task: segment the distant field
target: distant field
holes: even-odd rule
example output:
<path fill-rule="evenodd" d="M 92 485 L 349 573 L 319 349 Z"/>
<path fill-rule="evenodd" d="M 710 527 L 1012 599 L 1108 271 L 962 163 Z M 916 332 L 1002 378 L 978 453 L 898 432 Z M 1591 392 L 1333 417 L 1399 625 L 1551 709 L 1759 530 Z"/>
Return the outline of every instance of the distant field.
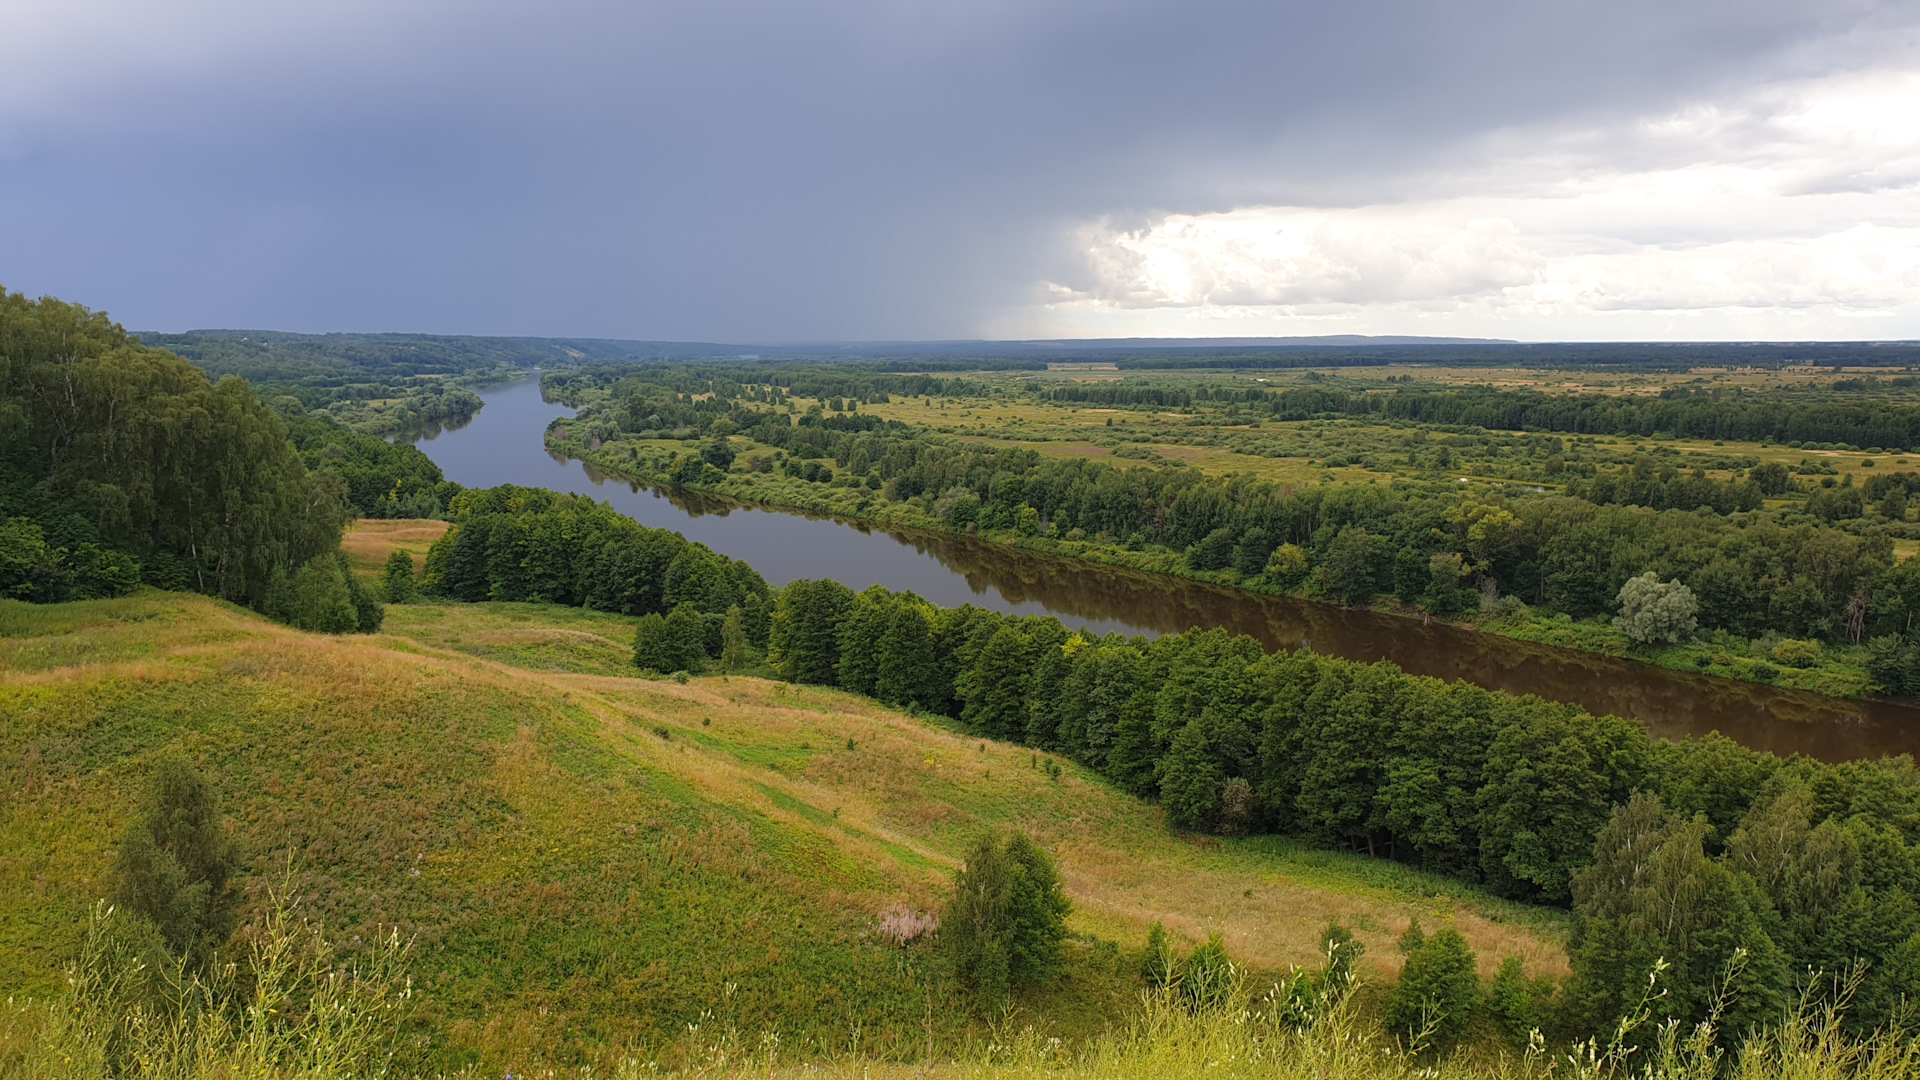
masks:
<path fill-rule="evenodd" d="M 423 571 L 426 551 L 450 526 L 449 522 L 427 519 L 400 519 L 396 520 L 360 519 L 349 526 L 342 538 L 342 547 L 356 572 L 370 575 L 382 572 L 393 550 L 403 550 L 413 557 L 416 575 Z"/>
<path fill-rule="evenodd" d="M 1411 916 L 1461 927 L 1490 973 L 1502 955 L 1520 955 L 1531 970 L 1564 974 L 1562 914 L 1504 903 L 1391 863 L 1309 850 L 1274 838 L 1235 841 L 1173 834 L 1154 810 L 1071 765 L 1052 782 L 1029 750 L 966 737 L 843 693 L 743 677 L 648 682 L 622 672 L 628 619 L 520 604 L 392 606 L 384 635 L 333 639 L 302 634 L 205 598 L 149 593 L 127 599 L 46 607 L 0 604 L 0 893 L 0 983 L 13 993 L 50 993 L 103 878 L 147 761 L 164 746 L 180 746 L 217 778 L 260 887 L 289 856 L 312 910 L 343 940 L 394 922 L 420 940 L 416 971 L 426 1004 L 414 1043 L 422 1062 L 510 1067 L 546 1055 L 585 1061 L 610 1044 L 669 1046 L 704 1009 L 722 1008 L 745 1030 L 781 1029 L 793 1045 L 830 1045 L 858 1023 L 877 1052 L 921 1039 L 926 965 L 873 940 L 876 913 L 895 903 L 931 908 L 963 845 L 983 827 L 1021 826 L 1059 854 L 1079 934 L 1068 983 L 1024 1006 L 1064 1033 L 1095 1031 L 1134 999 L 1132 962 L 1098 941 L 1135 951 L 1155 919 L 1188 941 L 1219 932 L 1239 960 L 1266 970 L 1315 960 L 1318 933 L 1330 917 L 1348 922 L 1368 945 L 1367 968 L 1385 974 L 1398 964 L 1393 942 Z M 943 1006 L 942 1031 L 965 1021 Z"/>
<path fill-rule="evenodd" d="M 1420 475 L 1407 461 L 1325 467 L 1326 453 L 1350 450 L 1378 457 L 1406 456 L 1413 427 L 1348 420 L 1251 423 L 1217 405 L 1203 403 L 1188 411 L 1157 411 L 1027 399 L 922 397 L 860 407 L 863 413 L 952 432 L 965 439 L 1028 448 L 1048 456 L 1097 458 L 1121 466 L 1180 462 L 1211 475 L 1242 474 L 1283 484 L 1384 482 L 1398 475 Z M 1269 389 L 1335 383 L 1346 387 L 1388 389 L 1387 377 L 1415 380 L 1418 389 L 1481 386 L 1563 393 L 1649 394 L 1679 385 L 1776 389 L 1833 380 L 1833 372 L 1823 369 L 1819 375 L 1775 372 L 1679 374 L 1437 367 L 1401 366 L 1276 372 L 1122 372 L 970 373 L 967 378 L 1016 390 L 1068 382 L 1110 382 L 1125 377 L 1167 388 L 1259 384 Z M 1860 451 L 1801 450 L 1752 442 L 1558 435 L 1566 443 L 1580 442 L 1607 460 L 1626 460 L 1638 452 L 1658 449 L 1670 464 L 1726 480 L 1736 472 L 1720 459 L 1745 458 L 1794 466 L 1804 461 L 1832 465 L 1838 478 L 1853 475 L 1857 484 L 1878 469 L 1915 467 L 1915 458 Z M 1300 443 L 1299 452 L 1275 457 L 1247 451 L 1247 443 L 1275 444 L 1291 440 Z M 1454 470 L 1472 480 L 1512 479 L 1500 469 Z M 1338 437 L 1316 454 L 1305 440 L 1313 431 Z M 1151 454 L 1131 458 L 1115 453 L 1128 445 Z M 1856 373 L 1893 374 L 1896 370 L 1860 369 Z M 802 410 L 816 402 L 799 398 Z M 1199 439 L 1224 445 L 1193 445 Z"/>

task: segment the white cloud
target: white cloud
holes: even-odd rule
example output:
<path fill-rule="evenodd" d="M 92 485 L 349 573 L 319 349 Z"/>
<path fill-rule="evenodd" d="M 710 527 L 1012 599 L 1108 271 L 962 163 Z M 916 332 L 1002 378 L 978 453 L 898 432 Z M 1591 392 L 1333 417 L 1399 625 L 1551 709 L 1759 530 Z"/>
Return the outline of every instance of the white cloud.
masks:
<path fill-rule="evenodd" d="M 1735 100 L 1710 102 L 1625 124 L 1497 133 L 1471 148 L 1470 164 L 1403 178 L 1405 201 L 1345 207 L 1258 206 L 1217 213 L 1168 213 L 1130 229 L 1103 220 L 1080 226 L 1071 237 L 1083 268 L 1067 280 L 1046 283 L 1039 305 L 1006 319 L 998 330 L 1036 334 L 1229 334 L 1358 330 L 1558 337 L 1920 336 L 1920 72 L 1883 70 L 1763 86 Z"/>

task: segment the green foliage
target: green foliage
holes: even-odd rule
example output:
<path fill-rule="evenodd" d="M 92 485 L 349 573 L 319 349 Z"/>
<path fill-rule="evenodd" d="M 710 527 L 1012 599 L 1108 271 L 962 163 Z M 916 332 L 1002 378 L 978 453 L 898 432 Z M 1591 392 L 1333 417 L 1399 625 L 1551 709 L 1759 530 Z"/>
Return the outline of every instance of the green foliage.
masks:
<path fill-rule="evenodd" d="M 1307 576 L 1310 566 L 1309 559 L 1304 549 L 1294 543 L 1285 543 L 1276 548 L 1268 560 L 1266 571 L 1281 585 L 1286 588 L 1296 587 Z"/>
<path fill-rule="evenodd" d="M 1652 1015 L 1690 1025 L 1705 1019 L 1723 990 L 1733 999 L 1726 1019 L 1744 1031 L 1781 1014 L 1785 1003 L 1787 961 L 1763 924 L 1768 901 L 1753 878 L 1708 855 L 1703 847 L 1711 829 L 1702 816 L 1689 820 L 1668 813 L 1657 797 L 1639 793 L 1616 811 L 1597 841 L 1592 865 L 1574 874 L 1575 924 L 1568 952 L 1575 972 L 1566 990 L 1569 1016 L 1581 1030 L 1602 1030 L 1631 1010 L 1658 961 L 1668 965 Z M 1730 971 L 1735 982 L 1721 985 Z"/>
<path fill-rule="evenodd" d="M 745 617 L 741 607 L 736 605 L 727 609 L 721 629 L 722 650 L 720 658 L 724 669 L 728 671 L 738 671 L 748 666 L 752 661 L 752 646 L 745 628 Z"/>
<path fill-rule="evenodd" d="M 217 798 L 211 787 L 183 757 L 167 752 L 153 762 L 139 815 L 123 836 L 113 869 L 112 890 L 114 904 L 154 926 L 172 957 L 192 971 L 204 972 L 233 932 L 239 895 L 234 879 L 238 858 L 223 828 Z"/>
<path fill-rule="evenodd" d="M 280 579 L 266 601 L 267 613 L 303 630 L 324 633 L 376 632 L 382 624 L 384 613 L 379 597 L 348 570 L 344 557 L 337 554 L 317 556 L 299 569 L 290 579 Z"/>
<path fill-rule="evenodd" d="M 418 589 L 412 556 L 405 551 L 395 550 L 390 555 L 383 571 L 382 580 L 387 603 L 399 604 L 412 603 L 418 599 Z"/>
<path fill-rule="evenodd" d="M 1065 918 L 1070 908 L 1050 857 L 1021 832 L 1002 837 L 984 833 L 969 850 L 963 870 L 958 873 L 941 925 L 941 939 L 957 980 L 971 992 L 984 1013 L 993 1013 L 1012 991 L 1035 986 L 1061 973 L 1061 950 L 1066 934 Z"/>
<path fill-rule="evenodd" d="M 199 331 L 182 334 L 144 334 L 145 343 L 174 351 L 217 378 L 231 374 L 248 380 L 268 400 L 351 430 L 371 434 L 427 430 L 463 422 L 482 407 L 475 389 L 521 377 L 525 369 L 550 362 L 570 346 L 576 355 L 604 355 L 604 343 L 566 345 L 543 339 L 501 339 L 398 334 L 295 334 L 266 331 Z"/>
<path fill-rule="evenodd" d="M 0 523 L 0 594 L 15 599 L 31 600 L 46 590 L 45 580 L 51 576 L 54 557 L 45 541 L 43 530 L 35 523 L 25 518 L 15 518 Z"/>
<path fill-rule="evenodd" d="M 289 439 L 310 471 L 335 476 L 343 486 L 355 515 L 365 518 L 442 518 L 451 499 L 463 489 L 460 485 L 446 481 L 439 467 L 412 443 L 383 439 L 351 429 L 322 414 L 291 417 L 289 424 Z"/>
<path fill-rule="evenodd" d="M 769 659 L 781 677 L 796 682 L 832 684 L 837 677 L 841 623 L 854 598 L 852 591 L 834 581 L 798 579 L 781 588 L 771 621 Z"/>
<path fill-rule="evenodd" d="M 1616 596 L 1621 611 L 1612 623 L 1638 644 L 1676 643 L 1690 636 L 1698 626 L 1695 616 L 1699 606 L 1692 591 L 1678 581 L 1661 583 L 1653 572 L 1649 571 L 1627 581 Z"/>
<path fill-rule="evenodd" d="M 426 595 L 468 601 L 499 600 L 556 603 L 633 615 L 668 612 L 686 602 L 700 612 L 718 615 L 737 604 L 749 608 L 751 596 L 764 601 L 769 590 L 763 578 L 744 563 L 721 556 L 672 532 L 643 526 L 607 506 L 582 497 L 504 485 L 493 489 L 466 491 L 455 497 L 448 512 L 456 524 L 429 549 L 422 588 Z"/>
<path fill-rule="evenodd" d="M 1388 1030 L 1412 1048 L 1446 1049 L 1464 1039 L 1481 1009 L 1481 993 L 1475 955 L 1459 932 L 1450 927 L 1430 937 L 1423 934 L 1416 919 L 1400 942 L 1405 957 L 1400 974 L 1384 1005 L 1384 1020 Z"/>
<path fill-rule="evenodd" d="M 1176 965 L 1173 948 L 1162 923 L 1157 920 L 1150 925 L 1141 959 L 1140 973 L 1142 981 L 1149 990 L 1164 990 L 1172 986 Z"/>
<path fill-rule="evenodd" d="M 118 595 L 130 590 L 138 574 L 163 587 L 194 589 L 263 610 L 276 580 L 335 550 L 348 510 L 339 478 L 309 471 L 288 442 L 285 423 L 238 378 L 215 383 L 172 353 L 144 347 L 102 314 L 48 298 L 36 301 L 0 292 L 0 521 L 25 518 L 40 529 L 44 552 L 31 542 L 24 527 L 10 525 L 0 549 L 0 588 L 43 601 Z"/>
<path fill-rule="evenodd" d="M 833 370 L 819 365 L 708 365 L 552 374 L 547 380 L 582 406 L 580 416 L 550 433 L 550 446 L 652 480 L 716 487 L 738 498 L 880 520 L 902 526 L 976 532 L 1041 548 L 1057 541 L 1087 546 L 1069 552 L 1162 572 L 1212 575 L 1235 569 L 1255 589 L 1305 590 L 1346 605 L 1386 595 L 1441 615 L 1468 615 L 1482 585 L 1517 604 L 1581 620 L 1614 615 L 1620 591 L 1633 573 L 1651 571 L 1695 595 L 1697 626 L 1752 639 L 1772 634 L 1819 641 L 1905 633 L 1920 612 L 1920 593 L 1877 590 L 1895 566 L 1892 540 L 1910 535 L 1900 521 L 1865 523 L 1861 502 L 1907 499 L 1920 489 L 1920 474 L 1883 472 L 1861 487 L 1794 487 L 1791 473 L 1742 451 L 1677 450 L 1664 444 L 1672 428 L 1710 430 L 1715 440 L 1752 423 L 1754 431 L 1795 423 L 1862 424 L 1860 395 L 1787 390 L 1720 396 L 1681 388 L 1658 397 L 1405 389 L 1382 395 L 1376 383 L 1338 388 L 1249 386 L 1246 380 L 1131 378 L 1097 387 L 1046 381 L 938 387 L 944 396 L 996 397 L 1021 406 L 1019 427 L 913 427 L 862 412 L 794 416 L 788 395 L 844 390 L 849 397 L 880 401 L 887 393 L 871 371 Z M 1065 421 L 1058 427 L 1028 422 L 1058 402 L 1106 403 L 1143 414 L 1093 440 L 1119 457 L 1156 457 L 1140 440 L 1393 473 L 1393 483 L 1302 485 L 1167 466 L 1126 467 L 959 437 L 1085 437 L 1085 427 Z M 727 437 L 765 469 L 722 474 L 686 454 L 696 468 L 676 478 L 653 440 Z M 1903 383 L 1898 406 L 1870 427 L 1880 438 L 1904 438 L 1920 407 Z M 1603 446 L 1584 432 L 1662 435 L 1659 446 Z M 1200 414 L 1176 423 L 1158 411 L 1176 400 Z M 1287 422 L 1284 433 L 1241 428 L 1249 418 Z M 1509 482 L 1493 492 L 1480 476 Z"/>
<path fill-rule="evenodd" d="M 1189 952 L 1177 966 L 1172 980 L 1178 997 L 1189 1009 L 1196 1011 L 1213 1011 L 1221 1009 L 1231 1000 L 1237 988 L 1238 972 L 1228 956 L 1220 936 L 1216 934 Z"/>
<path fill-rule="evenodd" d="M 1486 993 L 1486 1011 L 1504 1038 L 1513 1045 L 1524 1047 L 1545 1024 L 1546 1008 L 1553 990 L 1553 982 L 1549 975 L 1530 980 L 1525 975 L 1519 958 L 1510 956 L 1504 959 Z"/>
<path fill-rule="evenodd" d="M 1789 638 L 1781 641 L 1771 650 L 1770 657 L 1774 662 L 1791 667 L 1809 667 L 1819 664 L 1823 657 L 1823 651 L 1817 642 L 1798 640 Z"/>

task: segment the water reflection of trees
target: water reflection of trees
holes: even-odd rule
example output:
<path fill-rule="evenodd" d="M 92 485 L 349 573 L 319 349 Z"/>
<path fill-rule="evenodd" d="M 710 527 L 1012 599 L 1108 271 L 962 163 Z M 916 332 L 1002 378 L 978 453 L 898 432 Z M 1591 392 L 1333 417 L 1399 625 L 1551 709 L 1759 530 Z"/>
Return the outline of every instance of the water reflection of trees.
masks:
<path fill-rule="evenodd" d="M 470 425 L 478 413 L 474 412 L 444 417 L 436 420 L 410 426 L 391 433 L 385 436 L 390 442 L 401 443 L 415 443 L 423 441 L 430 441 L 442 434 L 459 430 Z"/>

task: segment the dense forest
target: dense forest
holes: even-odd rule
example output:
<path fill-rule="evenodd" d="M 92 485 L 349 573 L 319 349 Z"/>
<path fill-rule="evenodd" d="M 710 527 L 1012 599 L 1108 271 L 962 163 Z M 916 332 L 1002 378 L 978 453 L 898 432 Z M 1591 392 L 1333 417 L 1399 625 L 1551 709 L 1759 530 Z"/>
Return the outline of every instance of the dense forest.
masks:
<path fill-rule="evenodd" d="M 142 345 L 103 314 L 54 300 L 0 292 L 0 553 L 0 594 L 40 602 L 121 595 L 142 584 L 208 593 L 317 630 L 373 629 L 379 622 L 379 603 L 344 572 L 337 545 L 352 512 L 343 480 L 335 470 L 310 468 L 289 440 L 286 422 L 239 377 L 217 382 L 174 354 Z"/>
<path fill-rule="evenodd" d="M 1920 778 L 1907 760 L 1830 765 L 1751 752 L 1720 737 L 1677 743 L 1654 740 L 1639 725 L 1566 706 L 1406 675 L 1395 668 L 1295 653 L 1265 654 L 1253 639 L 1204 630 L 1149 640 L 1073 632 L 1055 619 L 936 607 L 912 594 L 801 580 L 779 589 L 765 619 L 766 587 L 749 568 L 577 498 L 503 487 L 455 500 L 456 527 L 429 554 L 428 591 L 461 599 L 538 599 L 643 614 L 634 662 L 664 672 L 659 656 L 692 670 L 727 650 L 728 623 L 766 647 L 776 671 L 792 681 L 842 687 L 894 706 L 945 716 L 968 732 L 1067 757 L 1162 807 L 1178 827 L 1232 835 L 1273 832 L 1419 866 L 1521 900 L 1573 908 L 1572 976 L 1557 1005 L 1568 1031 L 1603 1031 L 1634 1003 L 1654 959 L 1672 962 L 1658 1015 L 1693 1021 L 1704 1018 L 1735 950 L 1744 950 L 1732 1020 L 1741 1026 L 1770 1018 L 1819 971 L 1831 977 L 1870 960 L 1849 1016 L 1863 1029 L 1899 1020 L 1920 982 Z"/>
<path fill-rule="evenodd" d="M 464 601 L 503 600 L 566 604 L 631 615 L 663 614 L 685 605 L 707 617 L 701 624 L 702 640 L 718 645 L 721 620 L 730 609 L 742 608 L 754 644 L 765 646 L 771 594 L 766 581 L 746 563 L 721 556 L 677 533 L 644 526 L 590 498 L 534 489 L 503 486 L 457 494 L 448 513 L 454 525 L 428 552 L 422 589 L 428 595 Z"/>

